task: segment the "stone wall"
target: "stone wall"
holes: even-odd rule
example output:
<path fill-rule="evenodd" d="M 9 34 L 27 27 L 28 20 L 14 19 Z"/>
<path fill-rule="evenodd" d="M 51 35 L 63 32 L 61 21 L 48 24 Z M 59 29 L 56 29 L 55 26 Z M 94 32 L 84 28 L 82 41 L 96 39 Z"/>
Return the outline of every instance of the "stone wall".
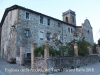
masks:
<path fill-rule="evenodd" d="M 22 45 L 23 45 L 24 48 L 26 53 L 30 53 L 30 47 L 32 42 L 34 41 L 37 45 L 38 46 L 39 46 L 43 45 L 46 40 L 47 42 L 46 34 L 49 33 L 50 33 L 50 41 L 48 41 L 50 45 L 51 46 L 56 47 L 54 48 L 58 49 L 58 45 L 59 45 L 56 40 L 57 39 L 58 39 L 62 42 L 65 43 L 71 41 L 73 38 L 73 33 L 71 32 L 71 28 L 74 32 L 75 28 L 74 27 L 66 24 L 62 22 L 62 23 L 53 19 L 49 18 L 50 19 L 50 25 L 47 25 L 47 21 L 48 17 L 46 17 L 42 15 L 37 15 L 39 14 L 29 12 L 24 10 L 19 9 L 19 13 L 17 29 L 17 43 L 16 41 L 17 45 L 17 50 L 18 52 L 21 44 Z M 28 29 L 29 31 L 29 37 L 25 37 L 24 32 L 25 29 Z M 40 16 L 42 16 L 43 16 L 43 20 L 43 24 L 40 23 Z M 29 14 L 29 19 L 26 19 L 26 12 L 30 13 Z M 58 27 L 58 23 L 60 23 L 60 27 Z M 70 28 L 70 32 L 69 33 L 68 28 Z M 18 53 L 19 56 L 19 51 Z"/>
<path fill-rule="evenodd" d="M 34 69 L 40 69 L 44 71 L 45 69 L 46 63 L 44 59 L 44 58 L 39 57 L 35 57 L 34 64 Z"/>
<path fill-rule="evenodd" d="M 7 60 L 9 60 L 11 57 L 16 58 L 16 35 L 17 37 L 16 30 L 18 18 L 18 11 L 16 8 L 15 10 L 9 11 L 6 17 L 2 26 L 2 30 L 1 33 L 2 31 L 1 36 L 1 57 Z"/>
<path fill-rule="evenodd" d="M 51 46 L 52 46 L 56 49 L 58 49 L 58 46 L 62 44 L 59 44 L 58 40 L 63 43 L 67 43 L 73 40 L 74 39 L 73 35 L 73 31 L 75 31 L 75 27 L 69 24 L 63 22 L 56 19 L 51 18 L 47 16 L 45 16 L 41 14 L 36 13 L 32 13 L 28 11 L 26 11 L 22 9 L 14 9 L 16 10 L 9 11 L 6 17 L 2 26 L 1 41 L 1 57 L 3 57 L 8 60 L 9 59 L 12 57 L 15 58 L 20 56 L 20 46 L 23 46 L 23 50 L 25 51 L 25 57 L 27 53 L 31 53 L 31 44 L 33 41 L 38 45 L 36 46 L 40 46 L 43 45 L 46 40 L 47 42 L 47 33 L 51 34 L 50 35 L 50 40 L 48 41 L 50 45 Z M 90 28 L 90 32 L 88 36 L 87 32 L 85 36 L 88 42 L 88 38 L 89 40 L 90 44 L 93 39 L 91 36 L 92 36 L 92 32 Z M 28 30 L 29 31 L 29 35 L 27 38 L 25 35 L 25 30 Z M 43 18 L 43 24 L 40 23 L 40 16 L 44 17 Z M 29 13 L 29 19 L 26 19 L 26 12 Z M 47 24 L 47 19 L 50 19 L 50 25 Z M 85 33 L 86 29 L 85 31 L 86 26 L 84 29 L 83 33 L 84 31 L 84 35 Z M 58 23 L 60 23 L 60 26 L 58 26 Z M 86 24 L 87 26 L 87 23 Z"/>
<path fill-rule="evenodd" d="M 1 54 L 1 33 L 2 27 L 0 27 L 0 52 Z M 0 55 L 0 56 L 1 56 L 2 55 Z"/>
<path fill-rule="evenodd" d="M 93 34 L 92 28 L 90 23 L 88 19 L 86 19 L 83 24 L 82 27 L 83 25 L 82 31 L 83 29 L 83 35 L 86 41 L 88 42 L 92 45 L 94 45 Z"/>
<path fill-rule="evenodd" d="M 45 67 L 47 64 L 47 68 L 48 70 L 53 69 L 51 70 L 58 69 L 59 69 L 59 71 L 62 69 L 67 69 L 77 67 L 75 68 L 82 66 L 95 63 L 100 61 L 100 57 L 99 59 L 98 55 L 89 55 L 91 56 L 87 56 L 81 57 L 82 56 L 74 57 L 52 57 L 46 60 L 46 63 L 45 60 L 42 58 L 36 58 L 35 61 L 35 65 L 34 63 L 35 67 L 34 69 L 42 69 L 44 71 L 46 68 Z"/>

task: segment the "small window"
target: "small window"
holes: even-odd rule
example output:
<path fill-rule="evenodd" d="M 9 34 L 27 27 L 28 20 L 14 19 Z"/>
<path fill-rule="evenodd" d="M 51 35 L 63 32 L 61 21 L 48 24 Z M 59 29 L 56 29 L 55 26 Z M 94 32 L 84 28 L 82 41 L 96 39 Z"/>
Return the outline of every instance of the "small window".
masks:
<path fill-rule="evenodd" d="M 68 17 L 66 17 L 66 22 L 68 22 Z"/>
<path fill-rule="evenodd" d="M 24 33 L 27 38 L 29 35 L 29 30 L 25 30 Z"/>
<path fill-rule="evenodd" d="M 43 24 L 43 18 L 44 17 L 40 16 L 40 23 Z"/>
<path fill-rule="evenodd" d="M 41 31 L 40 30 L 39 35 L 40 40 L 43 40 L 43 31 Z"/>
<path fill-rule="evenodd" d="M 68 32 L 70 33 L 70 28 L 68 28 Z"/>
<path fill-rule="evenodd" d="M 60 23 L 58 23 L 58 27 L 60 27 Z"/>
<path fill-rule="evenodd" d="M 47 33 L 46 36 L 48 41 L 50 41 L 50 33 Z"/>
<path fill-rule="evenodd" d="M 71 29 L 71 34 L 73 31 L 71 27 Z"/>
<path fill-rule="evenodd" d="M 31 57 L 31 53 L 27 53 L 27 58 L 30 58 Z"/>
<path fill-rule="evenodd" d="M 47 19 L 47 25 L 50 25 L 50 19 Z"/>
<path fill-rule="evenodd" d="M 88 29 L 88 33 L 89 35 L 89 31 Z"/>
<path fill-rule="evenodd" d="M 26 12 L 26 19 L 29 19 L 29 14 L 30 13 Z"/>
<path fill-rule="evenodd" d="M 74 23 L 74 16 L 72 16 L 72 20 Z"/>

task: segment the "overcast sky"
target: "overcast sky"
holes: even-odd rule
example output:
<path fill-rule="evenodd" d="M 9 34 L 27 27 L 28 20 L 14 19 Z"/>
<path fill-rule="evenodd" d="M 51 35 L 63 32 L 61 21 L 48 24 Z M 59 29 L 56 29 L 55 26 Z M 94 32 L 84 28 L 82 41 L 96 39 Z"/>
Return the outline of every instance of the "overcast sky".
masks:
<path fill-rule="evenodd" d="M 74 11 L 75 11 L 76 15 L 76 22 L 78 26 L 82 24 L 80 23 L 83 23 L 86 18 L 90 21 L 90 23 L 93 28 L 93 32 L 94 42 L 98 42 L 97 41 L 100 37 L 100 0 L 0 0 L 0 22 L 1 20 L 3 15 L 6 8 L 16 4 L 22 6 L 33 10 L 47 15 L 62 20 L 62 12 L 64 12 L 70 9 Z"/>

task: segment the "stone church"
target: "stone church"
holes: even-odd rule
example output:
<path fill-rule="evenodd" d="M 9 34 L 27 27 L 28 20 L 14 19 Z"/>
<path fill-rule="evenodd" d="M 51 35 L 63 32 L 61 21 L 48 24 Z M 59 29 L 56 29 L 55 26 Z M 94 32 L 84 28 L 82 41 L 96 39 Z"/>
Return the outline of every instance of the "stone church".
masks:
<path fill-rule="evenodd" d="M 54 42 L 57 40 L 61 41 L 64 44 L 69 42 L 73 40 L 74 38 L 74 33 L 76 33 L 78 37 L 77 36 L 77 40 L 81 40 L 84 36 L 84 39 L 92 45 L 94 44 L 93 37 L 93 33 L 91 25 L 88 19 L 87 18 L 81 26 L 76 26 L 76 15 L 74 11 L 70 10 L 66 11 L 67 12 L 62 13 L 62 16 L 63 20 L 60 20 L 49 16 L 32 10 L 21 6 L 15 5 L 12 6 L 6 9 L 3 16 L 0 24 L 1 36 L 1 57 L 7 60 L 11 58 L 11 57 L 15 58 L 20 55 L 20 48 L 22 45 L 25 51 L 25 55 L 27 58 L 27 53 L 30 53 L 31 43 L 34 42 L 39 46 L 43 45 L 45 41 L 48 41 L 50 45 L 57 49 L 58 47 L 57 48 L 58 43 Z"/>

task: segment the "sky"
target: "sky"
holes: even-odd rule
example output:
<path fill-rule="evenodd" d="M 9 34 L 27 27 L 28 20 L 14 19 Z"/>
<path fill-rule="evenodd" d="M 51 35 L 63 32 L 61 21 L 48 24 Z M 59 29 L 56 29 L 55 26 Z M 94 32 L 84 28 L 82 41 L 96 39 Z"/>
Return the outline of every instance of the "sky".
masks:
<path fill-rule="evenodd" d="M 17 5 L 24 6 L 22 7 L 28 8 L 35 11 L 42 13 L 55 18 L 62 20 L 62 13 L 70 9 L 74 11 L 75 11 L 76 15 L 76 22 L 77 26 L 81 26 L 80 25 L 85 22 L 83 21 L 87 18 L 89 20 L 91 25 L 93 29 L 93 33 L 94 41 L 96 44 L 97 42 L 100 37 L 100 0 L 0 0 L 0 23 L 2 18 L 2 17 L 4 13 L 5 9 L 11 6 L 16 4 Z"/>

